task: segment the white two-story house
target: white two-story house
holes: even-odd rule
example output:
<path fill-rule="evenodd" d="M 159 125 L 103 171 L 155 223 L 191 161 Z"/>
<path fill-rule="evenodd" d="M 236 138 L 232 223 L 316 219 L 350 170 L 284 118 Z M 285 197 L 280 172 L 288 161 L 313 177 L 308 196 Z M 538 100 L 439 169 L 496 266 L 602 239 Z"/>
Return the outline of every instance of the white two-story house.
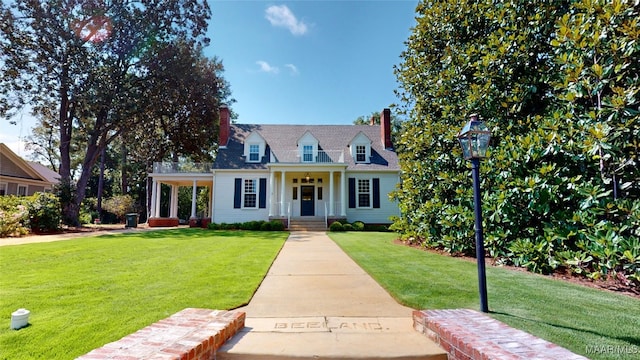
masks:
<path fill-rule="evenodd" d="M 220 110 L 220 129 L 219 150 L 215 161 L 208 170 L 206 165 L 197 171 L 193 170 L 178 172 L 171 171 L 171 166 L 156 166 L 151 176 L 154 181 L 150 221 L 151 226 L 169 225 L 166 220 L 159 220 L 159 183 L 175 186 L 193 186 L 207 186 L 211 187 L 210 220 L 216 223 L 233 223 L 257 220 L 282 220 L 287 226 L 291 218 L 309 218 L 324 219 L 327 224 L 338 219 L 345 219 L 350 222 L 361 221 L 370 224 L 389 224 L 391 215 L 399 215 L 398 206 L 388 196 L 399 181 L 400 172 L 397 155 L 391 142 L 390 109 L 384 109 L 381 114 L 381 125 L 289 125 L 231 124 L 229 109 L 223 106 Z M 178 210 L 172 209 L 168 215 L 175 215 Z"/>

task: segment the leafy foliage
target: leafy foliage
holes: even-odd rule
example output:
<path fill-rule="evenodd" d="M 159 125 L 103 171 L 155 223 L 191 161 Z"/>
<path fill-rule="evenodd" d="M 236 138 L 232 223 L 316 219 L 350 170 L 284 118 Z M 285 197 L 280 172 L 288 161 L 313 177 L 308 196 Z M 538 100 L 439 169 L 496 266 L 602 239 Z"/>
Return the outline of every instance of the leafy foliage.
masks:
<path fill-rule="evenodd" d="M 134 202 L 131 196 L 127 195 L 120 195 L 107 199 L 103 202 L 103 206 L 104 210 L 116 215 L 120 220 L 124 219 L 125 215 L 133 211 L 134 209 Z"/>
<path fill-rule="evenodd" d="M 470 113 L 480 113 L 493 131 L 490 155 L 481 168 L 485 245 L 489 254 L 501 261 L 544 273 L 563 267 L 595 277 L 623 274 L 627 281 L 637 281 L 637 263 L 630 240 L 638 236 L 637 208 L 640 191 L 638 160 L 640 153 L 638 90 L 640 86 L 638 27 L 639 9 L 632 1 L 548 1 L 532 2 L 503 0 L 497 2 L 445 1 L 420 3 L 417 9 L 417 24 L 407 42 L 402 61 L 395 69 L 401 88 L 397 91 L 407 118 L 400 138 L 402 183 L 392 196 L 400 203 L 402 216 L 395 219 L 392 227 L 406 238 L 454 253 L 474 254 L 473 201 L 469 166 L 462 158 L 455 134 Z"/>
<path fill-rule="evenodd" d="M 27 200 L 27 206 L 29 215 L 29 226 L 33 232 L 49 232 L 59 230 L 60 228 L 62 218 L 60 208 L 60 203 L 58 198 L 54 194 L 46 193 L 36 193 Z"/>
<path fill-rule="evenodd" d="M 24 235 L 28 233 L 28 212 L 26 207 L 23 203 L 23 198 L 11 195 L 13 196 L 0 196 L 0 237 L 19 236 Z"/>
<path fill-rule="evenodd" d="M 76 180 L 74 197 L 62 200 L 65 223 L 77 224 L 80 205 L 85 196 L 86 187 L 97 159 L 102 150 L 116 139 L 134 129 L 145 128 L 147 117 L 139 115 L 165 99 L 157 99 L 150 95 L 162 84 L 153 81 L 152 65 L 161 62 L 169 66 L 167 73 L 177 64 L 157 55 L 161 49 L 169 49 L 176 43 L 195 54 L 209 41 L 205 36 L 210 10 L 206 1 L 189 0 L 173 1 L 119 1 L 91 2 L 75 0 L 59 1 L 55 0 L 43 1 L 19 0 L 0 4 L 0 114 L 9 118 L 27 104 L 43 122 L 43 127 L 55 126 L 59 136 L 44 131 L 45 138 L 33 141 L 49 148 L 57 143 L 59 147 L 59 172 L 64 183 L 71 184 Z M 200 117 L 203 107 L 190 106 L 201 99 L 194 98 L 183 107 Z M 78 152 L 79 174 L 72 176 L 72 160 L 74 151 Z M 212 97 L 218 96 L 218 92 L 212 92 Z M 203 87 L 204 92 L 212 87 Z"/>

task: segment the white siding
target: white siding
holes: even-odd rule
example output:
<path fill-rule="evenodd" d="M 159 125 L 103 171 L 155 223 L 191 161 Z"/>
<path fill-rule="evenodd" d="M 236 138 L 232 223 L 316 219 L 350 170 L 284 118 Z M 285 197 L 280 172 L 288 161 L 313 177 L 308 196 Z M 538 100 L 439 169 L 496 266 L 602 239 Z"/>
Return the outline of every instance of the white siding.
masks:
<path fill-rule="evenodd" d="M 383 173 L 361 172 L 359 173 L 347 172 L 347 178 L 355 177 L 356 178 L 380 178 L 380 208 L 361 209 L 355 208 L 347 208 L 347 219 L 349 222 L 360 221 L 367 223 L 391 223 L 390 216 L 399 216 L 399 210 L 396 202 L 392 202 L 389 198 L 389 193 L 395 190 L 396 185 L 399 181 L 399 175 L 395 173 Z"/>
<path fill-rule="evenodd" d="M 249 221 L 268 220 L 268 214 L 270 202 L 268 191 L 269 187 L 269 172 L 239 172 L 235 173 L 219 172 L 215 175 L 214 189 L 213 223 L 240 223 Z M 257 178 L 267 178 L 266 208 L 262 209 L 257 207 L 249 209 L 238 208 L 234 208 L 234 185 L 235 178 Z"/>

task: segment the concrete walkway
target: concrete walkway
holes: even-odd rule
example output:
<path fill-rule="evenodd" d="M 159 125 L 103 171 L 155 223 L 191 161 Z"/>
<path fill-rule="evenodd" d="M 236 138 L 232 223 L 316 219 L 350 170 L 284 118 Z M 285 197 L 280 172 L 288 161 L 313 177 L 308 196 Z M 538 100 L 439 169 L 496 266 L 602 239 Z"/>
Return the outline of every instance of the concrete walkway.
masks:
<path fill-rule="evenodd" d="M 324 232 L 292 232 L 259 288 L 248 305 L 240 309 L 247 313 L 246 328 L 224 345 L 217 355 L 217 359 L 436 359 L 447 360 L 446 352 L 412 328 L 412 309 L 400 305 L 378 284 L 340 249 Z"/>

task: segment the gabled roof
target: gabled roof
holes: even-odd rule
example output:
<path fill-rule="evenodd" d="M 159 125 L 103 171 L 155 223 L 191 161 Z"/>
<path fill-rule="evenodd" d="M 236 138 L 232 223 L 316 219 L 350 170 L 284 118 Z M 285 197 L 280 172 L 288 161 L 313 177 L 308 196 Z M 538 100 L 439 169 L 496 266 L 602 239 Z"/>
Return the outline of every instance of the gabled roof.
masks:
<path fill-rule="evenodd" d="M 344 162 L 349 170 L 399 170 L 398 158 L 395 151 L 384 149 L 380 136 L 381 130 L 379 125 L 297 125 L 245 124 L 230 124 L 230 138 L 226 149 L 219 149 L 213 169 L 267 169 L 266 164 L 270 161 L 268 152 L 261 163 L 246 163 L 244 157 L 244 142 L 247 136 L 253 132 L 259 132 L 267 143 L 268 147 L 267 151 L 271 150 L 277 159 L 280 154 L 299 150 L 295 142 L 308 132 L 318 139 L 320 148 L 327 151 L 332 150 L 342 150 L 344 154 Z M 371 140 L 371 162 L 366 164 L 356 164 L 349 151 L 348 147 L 352 139 L 361 132 Z"/>
<path fill-rule="evenodd" d="M 56 172 L 45 166 L 37 162 L 29 161 L 28 160 L 28 164 L 37 172 L 47 181 L 53 184 L 58 184 L 60 180 L 60 175 Z"/>
<path fill-rule="evenodd" d="M 34 169 L 30 165 L 29 163 L 16 154 L 8 147 L 4 143 L 0 143 L 0 175 L 10 177 L 43 181 L 47 180 Z"/>

